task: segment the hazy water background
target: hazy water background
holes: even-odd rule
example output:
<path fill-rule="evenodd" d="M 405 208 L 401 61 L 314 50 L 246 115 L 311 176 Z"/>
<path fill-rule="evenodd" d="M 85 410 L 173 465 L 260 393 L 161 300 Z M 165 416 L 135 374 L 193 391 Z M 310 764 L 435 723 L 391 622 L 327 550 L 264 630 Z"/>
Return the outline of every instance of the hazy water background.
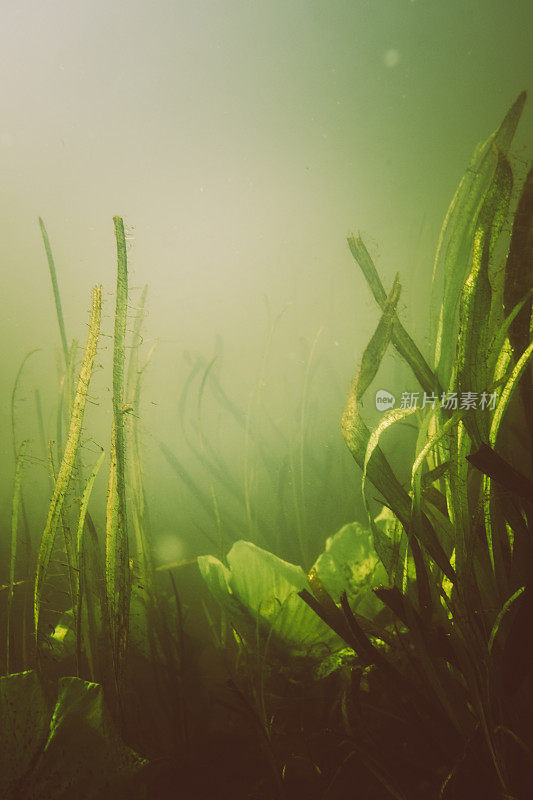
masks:
<path fill-rule="evenodd" d="M 311 383 L 306 440 L 320 462 L 329 453 L 351 468 L 339 431 L 339 418 L 350 379 L 378 319 L 377 309 L 346 247 L 346 234 L 361 231 L 388 289 L 396 271 L 401 272 L 403 317 L 424 347 L 432 259 L 442 218 L 476 143 L 492 132 L 519 91 L 531 88 L 533 6 L 526 0 L 459 0 L 299 1 L 239 2 L 121 2 L 92 2 L 3 3 L 0 33 L 0 172 L 1 176 L 0 261 L 2 266 L 0 408 L 1 444 L 0 504 L 3 528 L 8 526 L 13 464 L 10 422 L 10 395 L 18 366 L 29 349 L 41 347 L 28 365 L 17 405 L 17 437 L 30 437 L 33 456 L 43 459 L 36 428 L 32 389 L 41 387 L 48 438 L 54 438 L 58 329 L 37 216 L 44 217 L 55 255 L 68 336 L 85 340 L 91 285 L 102 282 L 106 294 L 105 333 L 111 333 L 115 261 L 112 215 L 122 215 L 131 234 L 129 259 L 131 287 L 150 286 L 144 342 L 160 341 L 144 380 L 143 424 L 149 496 L 155 533 L 187 540 L 189 549 L 168 549 L 168 557 L 211 549 L 195 529 L 197 508 L 162 459 L 156 441 L 163 438 L 202 481 L 201 470 L 184 445 L 177 414 L 178 398 L 189 368 L 184 353 L 213 356 L 218 335 L 225 351 L 215 368 L 226 391 L 246 409 L 259 377 L 269 320 L 285 310 L 277 326 L 255 414 L 259 426 L 263 407 L 290 439 L 297 439 L 306 354 L 321 329 L 315 351 L 317 370 Z M 206 396 L 203 422 L 238 477 L 243 471 L 243 437 Z M 93 392 L 100 405 L 90 407 L 87 425 L 96 440 L 107 447 L 110 413 L 108 374 L 99 371 Z M 38 534 L 49 491 L 44 465 L 27 471 L 26 490 Z M 523 159 L 531 155 L 532 106 L 529 99 L 516 141 L 515 154 Z M 343 486 L 338 517 L 349 516 L 351 497 L 356 515 L 358 474 L 354 464 L 352 485 Z M 254 497 L 266 507 L 275 504 L 274 490 L 258 478 Z M 398 374 L 390 360 L 382 383 L 399 392 Z M 108 366 L 110 339 L 101 338 L 101 362 Z M 85 462 L 94 461 L 94 446 L 85 442 Z M 323 536 L 332 533 L 339 519 L 330 519 Z M 189 413 L 195 419 L 197 385 Z M 130 292 L 133 307 L 140 292 Z"/>

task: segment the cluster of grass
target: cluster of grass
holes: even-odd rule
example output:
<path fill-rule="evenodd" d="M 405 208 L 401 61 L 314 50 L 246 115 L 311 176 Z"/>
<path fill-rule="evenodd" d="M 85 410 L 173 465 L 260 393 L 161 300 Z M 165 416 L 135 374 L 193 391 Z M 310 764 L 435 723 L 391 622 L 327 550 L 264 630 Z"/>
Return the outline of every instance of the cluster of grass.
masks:
<path fill-rule="evenodd" d="M 379 489 L 395 520 L 386 537 L 369 515 L 375 548 L 388 574 L 388 582 L 374 591 L 394 615 L 394 639 L 367 637 L 342 596 L 340 609 L 320 590 L 303 598 L 361 655 L 388 698 L 387 711 L 398 719 L 398 742 L 406 742 L 420 775 L 434 763 L 434 780 L 442 768 L 439 796 L 526 797 L 532 774 L 531 683 L 531 651 L 526 632 L 531 621 L 531 535 L 533 491 L 531 476 L 533 409 L 531 401 L 531 320 L 533 277 L 531 242 L 533 171 L 528 174 L 520 194 L 511 231 L 507 231 L 514 176 L 507 156 L 525 98 L 521 95 L 495 134 L 477 150 L 450 206 L 440 238 L 433 277 L 442 273 L 444 286 L 435 345 L 435 366 L 431 369 L 399 321 L 396 310 L 400 289 L 398 279 L 387 296 L 362 240 L 350 237 L 349 245 L 383 313 L 354 380 L 342 422 L 344 439 L 367 480 Z M 359 413 L 360 402 L 391 342 L 411 368 L 429 401 L 424 406 L 391 409 L 371 434 Z M 399 483 L 378 444 L 386 430 L 408 414 L 416 421 L 419 433 L 408 490 Z M 380 764 L 379 748 L 358 740 L 357 747 L 379 770 L 380 778 L 395 797 L 410 797 L 409 785 L 393 774 L 392 763 Z M 460 401 L 470 391 L 475 401 L 471 404 Z M 346 719 L 354 731 L 359 716 Z M 421 757 L 431 742 L 431 752 Z"/>
<path fill-rule="evenodd" d="M 80 442 L 101 324 L 101 288 L 94 288 L 88 334 L 80 368 L 76 364 L 77 343 L 68 344 L 51 247 L 42 221 L 41 228 L 52 281 L 63 354 L 55 445 L 48 446 L 52 495 L 37 547 L 33 546 L 24 497 L 24 470 L 32 442 L 13 440 L 16 461 L 11 522 L 11 554 L 5 587 L 5 675 L 0 680 L 0 784 L 4 798 L 132 797 L 213 796 L 213 792 L 259 798 L 355 796 L 404 800 L 528 797 L 533 776 L 532 594 L 533 444 L 532 332 L 533 268 L 533 169 L 516 190 L 509 152 L 525 99 L 521 94 L 494 135 L 478 147 L 448 210 L 438 245 L 433 275 L 434 361 L 430 364 L 398 318 L 399 277 L 388 293 L 360 236 L 347 241 L 382 313 L 352 384 L 341 425 L 344 441 L 361 470 L 365 517 L 350 520 L 344 479 L 316 490 L 326 472 L 310 458 L 306 435 L 317 340 L 308 350 L 296 439 L 287 440 L 270 420 L 267 434 L 278 443 L 272 450 L 254 423 L 260 389 L 253 392 L 246 410 L 235 404 L 220 385 L 214 360 L 193 359 L 178 407 L 189 454 L 205 468 L 207 491 L 194 479 L 186 459 L 161 442 L 162 455 L 206 515 L 213 553 L 188 564 L 154 566 L 139 432 L 141 382 L 151 351 L 141 362 L 139 345 L 146 291 L 141 299 L 127 348 L 128 274 L 123 222 L 114 218 L 118 265 L 111 383 L 112 409 L 104 531 L 94 523 L 92 490 L 105 458 L 103 450 L 88 469 L 81 463 Z M 390 409 L 372 432 L 363 419 L 360 406 L 391 344 L 411 370 L 425 396 L 425 403 Z M 242 478 L 234 475 L 204 429 L 202 411 L 207 389 L 244 436 L 246 456 Z M 407 417 L 417 432 L 414 456 L 405 465 L 410 481 L 399 480 L 382 444 Z M 187 571 L 197 570 L 197 603 L 209 635 L 200 643 L 184 620 L 181 591 Z M 324 542 L 314 530 L 310 491 L 320 498 L 337 491 L 343 510 L 327 528 L 340 530 Z M 255 499 L 258 476 L 269 480 L 276 503 L 273 515 L 260 512 Z M 196 379 L 195 439 L 187 428 L 187 409 Z M 383 511 L 376 516 L 367 485 L 379 492 Z M 321 552 L 309 569 L 311 545 Z M 24 367 L 15 380 L 13 407 Z M 287 552 L 285 539 L 299 543 Z"/>
<path fill-rule="evenodd" d="M 533 776 L 531 652 L 527 631 L 531 622 L 531 523 L 533 514 L 531 360 L 533 274 L 532 225 L 533 170 L 528 173 L 513 209 L 513 176 L 508 153 L 526 96 L 520 96 L 496 132 L 477 149 L 447 213 L 435 259 L 434 286 L 441 286 L 433 368 L 398 319 L 396 309 L 401 289 L 397 277 L 388 296 L 362 239 L 349 237 L 349 247 L 382 311 L 380 322 L 362 357 L 342 419 L 342 436 L 362 471 L 365 502 L 368 482 L 378 489 L 388 511 L 379 522 L 368 509 L 368 526 L 386 578 L 373 592 L 384 605 L 376 615 L 362 615 L 346 579 L 353 542 L 336 565 L 340 581 L 321 574 L 318 561 L 305 581 L 293 574 L 291 594 L 281 584 L 289 564 L 270 564 L 272 588 L 262 588 L 268 573 L 255 554 L 231 550 L 227 567 L 202 559 L 201 570 L 248 653 L 254 647 L 253 617 L 264 638 L 254 637 L 259 664 L 249 692 L 271 748 L 281 714 L 265 711 L 265 661 L 279 639 L 291 645 L 287 615 L 299 625 L 301 643 L 314 634 L 331 650 L 318 672 L 343 671 L 348 684 L 340 694 L 339 709 L 347 754 L 329 780 L 315 780 L 321 787 L 316 796 L 338 796 L 357 780 L 357 766 L 363 763 L 385 790 L 383 796 L 527 798 Z M 421 386 L 426 402 L 390 410 L 370 432 L 359 409 L 391 343 L 406 362 Z M 407 417 L 416 424 L 418 435 L 407 488 L 398 480 L 380 445 L 381 436 Z M 295 591 L 339 639 L 329 641 L 324 630 L 314 631 L 293 603 Z M 324 764 L 316 757 L 309 737 L 307 755 L 299 754 L 319 776 Z M 273 595 L 280 606 L 271 610 Z"/>
<path fill-rule="evenodd" d="M 170 472 L 176 476 L 179 497 L 176 501 L 177 513 L 189 507 L 194 535 L 202 548 L 220 556 L 238 539 L 245 538 L 284 557 L 308 565 L 323 545 L 325 532 L 333 531 L 359 514 L 363 518 L 359 482 L 335 425 L 329 430 L 318 422 L 328 405 L 341 410 L 344 399 L 344 389 L 335 378 L 335 369 L 321 344 L 320 330 L 312 343 L 301 342 L 296 367 L 300 372 L 291 377 L 300 394 L 293 416 L 287 413 L 287 403 L 282 414 L 272 403 L 274 392 L 269 384 L 269 363 L 273 358 L 274 340 L 282 315 L 269 323 L 263 355 L 247 399 L 234 398 L 224 385 L 224 351 L 221 339 L 217 339 L 215 354 L 209 359 L 200 354 L 186 354 L 186 369 L 181 392 L 176 404 L 178 425 L 170 427 L 166 439 L 157 443 Z"/>

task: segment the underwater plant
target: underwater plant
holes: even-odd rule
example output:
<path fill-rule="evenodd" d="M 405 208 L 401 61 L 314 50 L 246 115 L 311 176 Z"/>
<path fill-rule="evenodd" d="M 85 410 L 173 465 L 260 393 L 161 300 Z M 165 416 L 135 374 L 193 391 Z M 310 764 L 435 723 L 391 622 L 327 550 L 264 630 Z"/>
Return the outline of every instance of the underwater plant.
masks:
<path fill-rule="evenodd" d="M 238 542 L 228 555 L 229 569 L 212 557 L 199 558 L 200 570 L 238 635 L 249 649 L 254 647 L 254 620 L 267 637 L 293 647 L 298 636 L 303 644 L 311 625 L 294 599 L 296 591 L 337 638 L 328 640 L 322 627 L 315 635 L 331 649 L 317 676 L 331 675 L 331 669 L 356 676 L 343 690 L 342 719 L 352 758 L 365 766 L 383 786 L 387 796 L 456 798 L 468 796 L 525 797 L 533 774 L 530 646 L 524 642 L 524 631 L 531 622 L 531 528 L 533 494 L 531 432 L 533 413 L 531 386 L 533 268 L 532 223 L 533 170 L 524 178 L 515 211 L 512 204 L 514 177 L 508 154 L 526 97 L 521 94 L 495 133 L 477 149 L 449 208 L 439 240 L 433 275 L 433 313 L 437 320 L 432 367 L 398 318 L 397 308 L 401 287 L 397 277 L 388 296 L 362 238 L 349 236 L 348 244 L 383 314 L 362 357 L 342 419 L 342 436 L 362 472 L 363 492 L 373 544 L 372 554 L 358 552 L 350 525 L 332 538 L 308 575 L 248 542 Z M 424 395 L 420 406 L 406 401 L 386 413 L 371 432 L 360 413 L 361 401 L 375 378 L 390 343 L 410 367 Z M 410 466 L 410 486 L 402 486 L 380 445 L 386 431 L 407 418 L 417 427 L 417 442 Z M 372 515 L 365 490 L 371 482 L 386 504 L 378 519 Z M 402 744 L 401 756 L 383 747 L 383 735 Z M 365 593 L 353 579 L 372 574 Z"/>
<path fill-rule="evenodd" d="M 218 375 L 222 344 L 211 361 L 193 355 L 177 407 L 185 451 L 160 441 L 162 455 L 203 515 L 195 528 L 210 544 L 213 553 L 158 566 L 154 557 L 139 424 L 142 380 L 154 348 L 139 358 L 146 289 L 142 293 L 127 344 L 128 274 L 123 220 L 114 217 L 118 267 L 110 384 L 111 424 L 104 523 L 96 522 L 94 489 L 107 454 L 101 446 L 89 467 L 82 462 L 82 432 L 101 328 L 102 288 L 94 288 L 88 335 L 79 369 L 76 341 L 69 346 L 50 241 L 40 219 L 62 346 L 55 440 L 47 445 L 39 390 L 34 397 L 43 452 L 47 452 L 52 497 L 34 549 L 24 489 L 32 442 L 15 436 L 14 403 L 29 352 L 17 374 L 12 399 L 15 464 L 5 599 L 5 674 L 0 680 L 0 793 L 7 798 L 134 797 L 215 796 L 338 799 L 355 794 L 377 800 L 463 800 L 467 797 L 527 800 L 533 778 L 533 652 L 528 631 L 533 621 L 531 524 L 533 517 L 533 168 L 520 180 L 509 153 L 526 97 L 521 94 L 493 135 L 478 147 L 448 209 L 439 240 L 432 276 L 433 354 L 427 358 L 399 319 L 400 277 L 387 292 L 361 236 L 350 236 L 347 243 L 380 309 L 381 318 L 363 354 L 347 399 L 339 433 L 360 469 L 365 521 L 356 520 L 342 463 L 327 471 L 309 444 L 310 385 L 315 376 L 318 333 L 303 362 L 302 397 L 293 438 L 266 414 L 259 427 L 261 382 L 275 323 L 270 326 L 261 375 L 245 410 L 226 393 Z M 361 407 L 392 344 L 422 390 L 404 394 L 371 431 Z M 206 430 L 202 411 L 208 394 L 246 441 L 243 475 L 233 472 Z M 407 419 L 416 432 L 413 452 L 401 453 L 409 481 L 401 481 L 387 453 L 387 438 Z M 257 503 L 259 475 L 276 501 L 268 510 Z M 338 476 L 339 512 L 321 500 L 333 491 Z M 204 635 L 192 635 L 188 617 L 203 620 Z M 196 386 L 196 409 L 191 423 L 186 410 Z M 207 479 L 204 487 L 190 463 L 200 464 Z M 192 586 L 187 604 L 181 601 L 188 581 Z"/>
<path fill-rule="evenodd" d="M 235 543 L 227 555 L 227 567 L 218 559 L 212 556 L 198 556 L 199 569 L 211 592 L 224 610 L 241 639 L 252 649 L 260 631 L 269 640 L 270 646 L 285 646 L 293 657 L 322 658 L 328 653 L 342 648 L 344 643 L 311 611 L 298 594 L 308 586 L 308 577 L 301 567 L 291 564 L 250 542 L 240 540 Z M 377 585 L 384 576 L 374 552 L 369 548 L 369 532 L 353 523 L 344 527 L 326 542 L 326 547 L 311 569 L 311 573 L 337 598 L 346 591 L 352 608 L 365 611 L 368 618 L 372 619 L 373 613 L 377 614 L 382 605 L 371 591 L 372 584 Z"/>
<path fill-rule="evenodd" d="M 148 763 L 123 744 L 104 705 L 102 687 L 74 677 L 64 677 L 59 680 L 58 694 L 51 716 L 47 700 L 36 673 L 29 671 L 0 677 L 0 714 L 2 721 L 0 733 L 0 791 L 5 800 L 23 797 L 35 800 L 49 798 L 93 798 L 97 796 L 114 796 L 118 798 L 131 798 L 142 797 L 139 774 Z"/>
<path fill-rule="evenodd" d="M 387 296 L 371 258 L 360 237 L 350 237 L 348 243 L 382 311 L 381 320 L 365 352 L 342 419 L 343 436 L 363 475 L 363 485 L 371 481 L 396 519 L 386 536 L 368 513 L 375 547 L 389 579 L 373 591 L 396 617 L 393 642 L 377 650 L 343 602 L 340 609 L 321 599 L 323 586 L 313 599 L 304 591 L 302 595 L 337 631 L 343 615 L 349 624 L 354 650 L 365 657 L 400 720 L 398 734 L 416 754 L 423 731 L 441 757 L 433 778 L 436 783 L 441 769 L 439 797 L 524 797 L 532 775 L 531 685 L 530 648 L 522 636 L 531 621 L 531 535 L 533 488 L 531 476 L 531 393 L 533 254 L 530 232 L 533 171 L 524 180 L 510 233 L 506 233 L 512 197 L 513 174 L 507 154 L 526 98 L 521 94 L 498 129 L 476 152 L 446 214 L 435 261 L 433 287 L 444 278 L 432 369 L 397 318 L 398 278 Z M 390 343 L 406 361 L 423 390 L 424 404 L 390 409 L 371 433 L 358 410 Z M 379 444 L 384 433 L 408 415 L 419 427 L 408 490 L 400 484 Z M 348 715 L 345 722 L 354 739 L 354 752 L 370 763 L 394 797 L 411 797 L 401 764 L 385 763 L 371 741 L 359 736 L 360 726 Z M 512 428 L 518 425 L 522 432 L 516 437 Z"/>

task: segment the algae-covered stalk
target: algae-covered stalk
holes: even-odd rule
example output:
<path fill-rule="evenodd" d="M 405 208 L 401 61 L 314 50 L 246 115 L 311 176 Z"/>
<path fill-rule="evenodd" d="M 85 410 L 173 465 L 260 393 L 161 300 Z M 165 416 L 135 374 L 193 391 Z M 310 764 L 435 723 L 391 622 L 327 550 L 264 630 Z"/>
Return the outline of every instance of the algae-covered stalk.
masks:
<path fill-rule="evenodd" d="M 22 521 L 22 542 L 24 549 L 24 571 L 26 582 L 22 589 L 24 598 L 23 602 L 22 623 L 22 647 L 23 663 L 26 664 L 28 660 L 27 645 L 28 640 L 27 631 L 29 620 L 29 611 L 31 607 L 31 555 L 32 549 L 30 531 L 23 493 L 20 489 L 20 509 Z M 16 464 L 18 457 L 18 452 L 15 419 L 17 392 L 25 366 L 31 356 L 40 351 L 38 347 L 25 354 L 16 376 L 11 396 L 11 420 L 13 453 Z"/>
<path fill-rule="evenodd" d="M 74 400 L 66 445 L 55 485 L 46 523 L 41 540 L 37 561 L 34 594 L 34 629 L 36 640 L 38 635 L 42 591 L 48 569 L 56 532 L 67 491 L 71 480 L 79 444 L 88 389 L 96 353 L 101 317 L 101 286 L 93 287 L 91 317 L 87 342 Z"/>
<path fill-rule="evenodd" d="M 63 353 L 65 361 L 65 366 L 68 372 L 69 362 L 69 352 L 60 296 L 57 278 L 53 256 L 46 228 L 42 218 L 38 218 L 48 263 L 52 285 L 61 340 Z"/>
<path fill-rule="evenodd" d="M 448 390 L 455 354 L 456 338 L 458 326 L 458 310 L 459 300 L 468 271 L 472 244 L 479 213 L 496 170 L 499 154 L 507 156 L 526 100 L 526 93 L 522 92 L 509 110 L 498 129 L 483 143 L 477 147 L 448 209 L 439 239 L 432 277 L 432 314 L 438 316 L 435 346 L 435 369 L 443 388 Z"/>
<path fill-rule="evenodd" d="M 124 383 L 126 320 L 127 312 L 128 286 L 126 246 L 123 220 L 119 217 L 113 217 L 117 250 L 117 283 L 114 331 L 112 408 L 113 414 L 111 441 L 111 459 L 108 489 L 106 536 L 106 584 L 113 639 L 113 652 L 116 686 L 120 685 L 126 647 L 128 626 L 130 589 L 128 545 L 126 517 L 125 482 Z"/>
<path fill-rule="evenodd" d="M 17 548 L 19 510 L 21 503 L 21 481 L 25 455 L 28 442 L 24 439 L 19 448 L 16 464 L 13 494 L 12 511 L 11 540 L 10 566 L 8 596 L 7 619 L 6 646 L 6 674 L 10 674 L 10 651 L 11 625 L 13 594 L 15 579 L 15 572 Z"/>
<path fill-rule="evenodd" d="M 105 452 L 103 448 L 88 478 L 82 495 L 76 537 L 76 557 L 78 570 L 77 575 L 75 600 L 76 604 L 75 618 L 76 622 L 75 628 L 76 632 L 76 662 L 79 670 L 81 658 L 81 642 L 82 608 L 83 596 L 86 592 L 85 561 L 85 549 L 84 532 L 87 514 L 88 506 L 95 480 L 104 458 Z M 90 606 L 93 599 L 88 596 L 87 600 L 89 625 L 86 632 L 87 654 L 92 678 L 94 681 L 94 664 L 93 653 L 96 636 Z"/>
<path fill-rule="evenodd" d="M 360 368 L 353 381 L 341 422 L 342 434 L 350 452 L 361 468 L 363 468 L 367 448 L 371 434 L 360 416 L 359 405 L 366 390 L 373 381 L 392 336 L 396 307 L 400 292 L 400 282 L 396 279 L 390 294 L 385 303 L 382 317 L 376 331 L 363 355 Z M 409 514 L 409 497 L 394 475 L 390 466 L 380 448 L 376 448 L 373 454 L 373 461 L 367 465 L 367 473 L 370 480 L 384 495 L 400 519 L 406 522 Z"/>

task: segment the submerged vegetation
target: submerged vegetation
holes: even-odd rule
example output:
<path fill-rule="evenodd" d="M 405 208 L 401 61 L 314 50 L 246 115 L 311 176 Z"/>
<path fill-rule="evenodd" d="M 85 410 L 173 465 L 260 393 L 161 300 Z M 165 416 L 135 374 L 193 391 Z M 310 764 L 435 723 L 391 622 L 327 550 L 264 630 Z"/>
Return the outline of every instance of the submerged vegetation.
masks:
<path fill-rule="evenodd" d="M 447 212 L 437 248 L 432 281 L 433 355 L 427 359 L 398 318 L 399 276 L 387 293 L 362 238 L 350 236 L 347 243 L 382 313 L 362 357 L 342 415 L 341 433 L 362 475 L 362 509 L 356 519 L 349 486 L 333 463 L 314 484 L 317 508 L 328 494 L 352 517 L 316 546 L 322 518 L 314 531 L 304 474 L 313 469 L 305 444 L 308 392 L 316 343 L 309 349 L 296 440 L 289 441 L 272 421 L 271 436 L 287 450 L 281 464 L 252 421 L 257 392 L 244 410 L 224 391 L 212 361 L 193 357 L 178 409 L 189 452 L 205 468 L 207 490 L 195 480 L 184 455 L 162 441 L 159 450 L 181 486 L 203 510 L 212 552 L 186 561 L 158 564 L 154 557 L 140 431 L 142 379 L 154 349 L 141 357 L 145 289 L 127 342 L 128 275 L 123 219 L 114 218 L 118 265 L 113 343 L 109 442 L 87 466 L 80 444 L 101 326 L 102 290 L 94 287 L 87 340 L 78 369 L 76 342 L 68 343 L 51 245 L 42 219 L 40 225 L 51 276 L 63 354 L 54 441 L 47 446 L 52 495 L 39 537 L 25 487 L 33 443 L 12 433 L 15 464 L 9 558 L 0 595 L 5 634 L 2 652 L 5 674 L 0 679 L 0 793 L 3 798 L 193 797 L 421 799 L 527 798 L 533 778 L 532 586 L 533 462 L 533 169 L 523 178 L 513 173 L 510 150 L 525 100 L 522 93 L 493 135 L 477 148 Z M 391 402 L 373 431 L 363 419 L 362 406 L 391 344 L 410 369 L 421 391 Z M 203 430 L 202 409 L 207 389 L 245 438 L 245 477 L 241 483 Z M 401 454 L 406 482 L 387 455 L 387 436 L 406 420 L 417 431 L 412 450 Z M 269 476 L 273 510 L 265 515 L 253 503 L 258 468 Z M 105 463 L 108 469 L 106 508 L 100 509 L 92 490 Z M 193 439 L 184 422 L 194 381 L 199 382 Z M 30 353 L 15 377 L 13 413 Z M 41 439 L 46 442 L 39 391 L 34 392 Z"/>

